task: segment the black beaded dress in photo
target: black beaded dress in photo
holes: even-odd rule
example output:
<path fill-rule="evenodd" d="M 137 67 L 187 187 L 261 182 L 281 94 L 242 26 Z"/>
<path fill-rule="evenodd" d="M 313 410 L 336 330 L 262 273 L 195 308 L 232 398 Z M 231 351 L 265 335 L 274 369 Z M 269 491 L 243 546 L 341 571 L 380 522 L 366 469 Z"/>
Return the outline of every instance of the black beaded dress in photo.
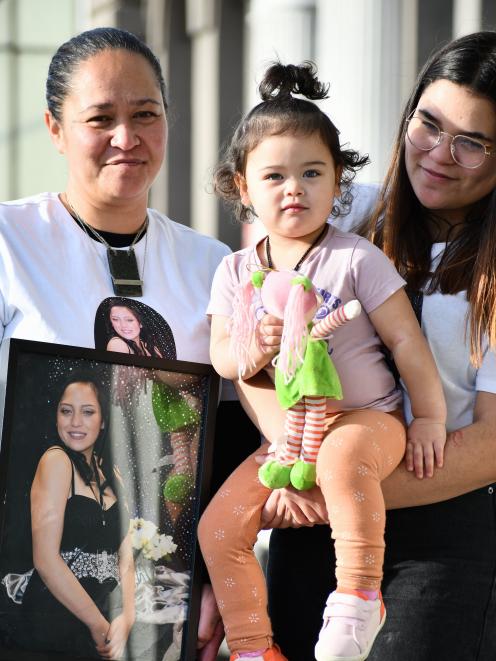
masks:
<path fill-rule="evenodd" d="M 118 503 L 114 502 L 107 510 L 103 510 L 99 502 L 95 499 L 74 493 L 74 465 L 72 464 L 71 496 L 67 501 L 60 553 L 66 564 L 105 617 L 109 617 L 109 596 L 119 583 L 118 551 L 127 530 L 122 532 Z M 35 651 L 69 652 L 73 655 L 99 657 L 88 628 L 55 598 L 39 576 L 38 572 L 34 570 L 22 599 L 22 607 L 26 636 L 22 646 Z"/>

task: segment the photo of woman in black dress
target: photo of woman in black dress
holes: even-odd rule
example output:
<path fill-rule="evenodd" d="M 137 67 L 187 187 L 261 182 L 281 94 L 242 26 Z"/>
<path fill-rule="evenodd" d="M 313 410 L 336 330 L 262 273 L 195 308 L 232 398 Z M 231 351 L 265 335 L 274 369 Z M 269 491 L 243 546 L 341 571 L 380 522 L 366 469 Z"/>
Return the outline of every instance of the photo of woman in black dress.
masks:
<path fill-rule="evenodd" d="M 34 568 L 22 598 L 22 614 L 27 634 L 23 643 L 32 650 L 69 652 L 75 655 L 109 659 L 121 659 L 134 619 L 134 563 L 129 535 L 120 518 L 118 503 L 118 478 L 104 451 L 108 425 L 108 412 L 102 388 L 90 377 L 75 376 L 65 384 L 57 404 L 56 425 L 58 437 L 39 459 L 30 494 Z M 109 614 L 109 596 L 119 583 L 122 595 L 122 612 L 111 621 Z"/>

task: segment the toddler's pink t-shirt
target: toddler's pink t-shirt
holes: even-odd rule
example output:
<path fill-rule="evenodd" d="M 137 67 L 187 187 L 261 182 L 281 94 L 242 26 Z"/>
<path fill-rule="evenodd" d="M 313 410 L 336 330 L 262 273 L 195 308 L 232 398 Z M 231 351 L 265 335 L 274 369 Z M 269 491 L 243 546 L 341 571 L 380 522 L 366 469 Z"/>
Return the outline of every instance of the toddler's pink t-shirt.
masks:
<path fill-rule="evenodd" d="M 344 400 L 328 400 L 328 412 L 365 408 L 373 408 L 388 412 L 401 407 L 401 392 L 396 386 L 394 378 L 385 362 L 381 341 L 367 316 L 406 284 L 388 258 L 376 247 L 366 240 L 354 234 L 341 231 L 329 225 L 328 233 L 317 247 L 306 258 L 299 271 L 310 278 L 323 298 L 323 302 L 316 314 L 314 321 L 318 321 L 334 308 L 355 298 L 359 300 L 363 309 L 359 316 L 336 330 L 328 342 L 329 352 L 339 374 L 344 394 Z M 253 271 L 261 267 L 255 247 L 249 247 L 224 257 L 215 274 L 207 314 L 230 317 L 232 313 L 232 303 L 236 287 L 250 278 Z"/>

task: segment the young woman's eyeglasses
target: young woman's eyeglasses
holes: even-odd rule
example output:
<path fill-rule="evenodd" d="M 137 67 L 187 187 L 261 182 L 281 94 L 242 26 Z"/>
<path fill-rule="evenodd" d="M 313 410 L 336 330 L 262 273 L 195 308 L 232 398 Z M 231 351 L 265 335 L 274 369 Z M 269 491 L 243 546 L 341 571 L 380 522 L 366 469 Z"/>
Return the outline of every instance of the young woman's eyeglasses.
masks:
<path fill-rule="evenodd" d="M 409 141 L 416 148 L 425 151 L 430 151 L 440 144 L 444 136 L 451 139 L 450 149 L 453 160 L 459 165 L 466 168 L 473 169 L 481 166 L 487 156 L 494 156 L 496 152 L 491 152 L 485 144 L 477 140 L 464 135 L 452 135 L 442 130 L 434 123 L 420 116 L 416 116 L 414 111 L 406 121 L 407 125 L 407 129 L 406 133 Z"/>

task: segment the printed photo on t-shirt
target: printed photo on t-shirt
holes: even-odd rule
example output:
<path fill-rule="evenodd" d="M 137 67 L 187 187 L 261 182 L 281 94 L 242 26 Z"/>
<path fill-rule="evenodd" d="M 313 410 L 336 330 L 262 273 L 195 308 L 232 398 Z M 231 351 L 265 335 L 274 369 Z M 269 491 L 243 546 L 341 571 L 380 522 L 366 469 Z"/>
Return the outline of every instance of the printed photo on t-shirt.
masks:
<path fill-rule="evenodd" d="M 172 359 L 177 358 L 175 342 L 172 331 L 168 323 L 154 309 L 139 301 L 124 297 L 110 297 L 103 300 L 96 311 L 94 332 L 95 342 L 95 348 L 115 351 L 132 354 Z"/>

